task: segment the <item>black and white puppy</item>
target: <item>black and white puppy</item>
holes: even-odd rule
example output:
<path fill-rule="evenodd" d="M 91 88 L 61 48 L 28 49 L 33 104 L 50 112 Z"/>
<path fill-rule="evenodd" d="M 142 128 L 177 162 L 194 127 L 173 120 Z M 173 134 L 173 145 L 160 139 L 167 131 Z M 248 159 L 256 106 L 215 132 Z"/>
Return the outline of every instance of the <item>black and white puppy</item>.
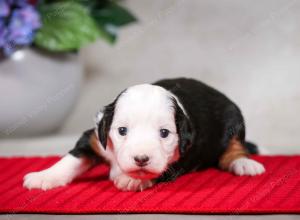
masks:
<path fill-rule="evenodd" d="M 111 167 L 109 177 L 118 189 L 126 191 L 141 191 L 158 182 L 172 180 L 178 176 L 191 171 L 217 166 L 224 170 L 232 172 L 237 175 L 261 175 L 265 170 L 263 165 L 247 157 L 256 150 L 254 146 L 245 142 L 245 129 L 243 117 L 238 107 L 224 95 L 212 88 L 196 80 L 183 78 L 160 80 L 153 84 L 143 84 L 130 87 L 125 90 L 110 104 L 105 107 L 103 112 L 98 114 L 96 118 L 96 127 L 86 131 L 79 140 L 73 150 L 50 168 L 42 171 L 27 174 L 24 178 L 24 186 L 29 189 L 36 188 L 46 190 L 67 184 L 86 171 L 98 161 L 107 161 Z"/>

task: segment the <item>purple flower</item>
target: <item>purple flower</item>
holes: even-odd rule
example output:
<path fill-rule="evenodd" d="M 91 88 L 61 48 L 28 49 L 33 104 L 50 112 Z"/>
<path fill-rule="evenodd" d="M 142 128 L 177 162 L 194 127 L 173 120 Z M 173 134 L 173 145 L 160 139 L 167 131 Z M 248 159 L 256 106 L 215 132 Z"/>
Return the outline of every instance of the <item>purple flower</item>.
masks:
<path fill-rule="evenodd" d="M 30 45 L 34 38 L 35 31 L 41 26 L 40 19 L 39 15 L 33 6 L 27 3 L 27 0 L 1 0 L 0 7 L 0 48 L 7 57 L 17 48 L 23 46 Z"/>
<path fill-rule="evenodd" d="M 10 8 L 8 3 L 6 2 L 8 1 L 2 0 L 4 1 L 0 1 L 0 17 L 4 17 L 8 16 L 10 12 Z"/>
<path fill-rule="evenodd" d="M 4 2 L 6 1 L 9 5 L 13 6 L 22 7 L 26 6 L 28 3 L 28 1 L 26 0 L 3 0 Z"/>

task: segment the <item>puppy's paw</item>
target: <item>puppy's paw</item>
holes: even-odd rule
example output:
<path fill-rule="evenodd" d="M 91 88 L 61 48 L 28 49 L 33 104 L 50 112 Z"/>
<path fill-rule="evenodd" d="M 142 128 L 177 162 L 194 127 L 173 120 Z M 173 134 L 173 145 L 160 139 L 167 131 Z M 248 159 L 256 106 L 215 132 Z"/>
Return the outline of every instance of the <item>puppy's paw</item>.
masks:
<path fill-rule="evenodd" d="M 148 188 L 153 186 L 153 181 L 149 180 L 147 180 L 135 179 L 125 174 L 118 175 L 120 176 L 115 177 L 113 181 L 115 185 L 119 190 L 126 191 L 142 191 Z"/>
<path fill-rule="evenodd" d="M 37 189 L 48 190 L 59 186 L 63 186 L 67 184 L 69 181 L 67 180 L 69 179 L 64 176 L 46 171 L 42 171 L 38 172 L 33 172 L 26 175 L 25 175 L 23 181 L 24 179 L 23 185 L 25 188 L 32 189 Z"/>
<path fill-rule="evenodd" d="M 239 176 L 248 175 L 252 176 L 259 175 L 265 172 L 265 170 L 264 166 L 260 163 L 254 160 L 247 158 L 241 158 L 234 160 L 230 165 L 228 170 Z"/>

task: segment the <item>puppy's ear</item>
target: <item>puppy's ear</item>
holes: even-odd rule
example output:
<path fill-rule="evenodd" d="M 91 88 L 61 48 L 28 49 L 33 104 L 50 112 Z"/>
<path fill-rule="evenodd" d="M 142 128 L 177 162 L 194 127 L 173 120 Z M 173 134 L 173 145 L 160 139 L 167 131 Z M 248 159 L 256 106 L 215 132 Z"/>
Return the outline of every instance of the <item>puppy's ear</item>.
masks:
<path fill-rule="evenodd" d="M 104 149 L 106 149 L 108 135 L 113 119 L 115 107 L 115 100 L 114 102 L 104 107 L 103 115 L 101 119 L 98 123 L 97 132 L 98 130 L 98 137 L 100 142 Z"/>
<path fill-rule="evenodd" d="M 178 104 L 178 103 L 175 98 L 172 98 L 175 112 L 175 120 L 177 131 L 179 138 L 179 148 L 180 154 L 182 157 L 190 146 L 191 146 L 193 137 L 193 132 L 192 125 L 189 118 L 186 115 L 183 110 Z"/>
<path fill-rule="evenodd" d="M 97 114 L 96 119 L 96 120 L 98 135 L 99 140 L 102 145 L 104 149 L 106 149 L 107 141 L 111 125 L 112 124 L 115 111 L 116 104 L 119 98 L 125 91 L 126 90 L 122 91 L 112 103 L 104 107 L 104 109 L 102 113 L 101 112 Z"/>

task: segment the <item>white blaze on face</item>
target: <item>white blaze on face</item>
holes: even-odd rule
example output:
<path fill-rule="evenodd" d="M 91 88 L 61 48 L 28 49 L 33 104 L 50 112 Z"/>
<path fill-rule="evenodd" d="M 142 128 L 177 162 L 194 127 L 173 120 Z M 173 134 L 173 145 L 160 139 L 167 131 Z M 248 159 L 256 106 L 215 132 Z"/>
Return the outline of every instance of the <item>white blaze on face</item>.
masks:
<path fill-rule="evenodd" d="M 166 169 L 168 164 L 173 161 L 177 154 L 178 150 L 178 136 L 176 131 L 175 114 L 170 93 L 161 87 L 147 84 L 143 84 L 128 88 L 118 99 L 115 109 L 114 116 L 109 135 L 113 144 L 113 148 L 118 164 L 123 172 L 129 173 L 137 171 L 136 174 L 141 176 L 148 171 L 157 175 L 161 174 Z M 136 165 L 134 158 L 136 156 L 140 156 L 145 155 L 149 157 L 147 165 L 142 168 Z M 166 129 L 170 131 L 169 135 L 165 139 L 160 136 L 160 129 Z M 127 127 L 127 134 L 124 136 L 120 135 L 118 129 L 121 127 Z"/>

